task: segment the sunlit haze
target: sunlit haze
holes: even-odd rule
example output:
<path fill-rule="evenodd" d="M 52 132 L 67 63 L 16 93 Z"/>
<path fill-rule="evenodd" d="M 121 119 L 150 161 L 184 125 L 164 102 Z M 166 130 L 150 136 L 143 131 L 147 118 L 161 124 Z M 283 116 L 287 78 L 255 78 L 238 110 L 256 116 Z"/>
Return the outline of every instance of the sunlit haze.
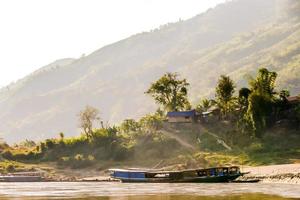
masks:
<path fill-rule="evenodd" d="M 0 2 L 0 28 L 0 88 L 21 78 L 35 70 L 58 59 L 71 57 L 75 58 L 79 57 L 83 54 L 88 54 L 106 45 L 125 38 L 133 34 L 153 29 L 169 22 L 175 22 L 181 19 L 188 19 L 226 0 L 129 0 L 125 1 L 121 0 L 46 0 L 42 1 L 38 0 L 4 0 Z"/>

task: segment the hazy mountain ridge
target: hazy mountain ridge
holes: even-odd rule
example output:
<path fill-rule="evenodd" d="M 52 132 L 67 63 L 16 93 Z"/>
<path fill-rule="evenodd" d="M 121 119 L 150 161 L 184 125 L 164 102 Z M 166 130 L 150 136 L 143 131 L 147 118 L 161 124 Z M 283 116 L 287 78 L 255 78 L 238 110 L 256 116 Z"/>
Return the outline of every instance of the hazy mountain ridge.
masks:
<path fill-rule="evenodd" d="M 266 1 L 254 0 L 240 0 L 226 3 L 188 20 L 166 25 L 150 32 L 138 34 L 102 48 L 90 55 L 75 59 L 67 59 L 59 60 L 37 71 L 13 85 L 3 89 L 0 93 L 0 121 L 0 131 L 9 142 L 27 138 L 38 139 L 55 136 L 62 131 L 67 135 L 77 135 L 77 114 L 87 104 L 100 108 L 104 121 L 117 122 L 123 119 L 139 117 L 155 109 L 153 101 L 143 93 L 149 84 L 167 71 L 178 71 L 186 77 L 191 84 L 191 99 L 195 102 L 201 97 L 211 95 L 219 74 L 225 73 L 233 76 L 240 86 L 246 83 L 240 81 L 245 74 L 254 72 L 259 66 L 273 64 L 269 67 L 279 72 L 279 80 L 283 88 L 287 86 L 295 93 L 300 92 L 299 85 L 299 52 L 299 20 L 289 16 L 288 20 L 279 20 L 278 3 L 286 0 L 270 0 Z M 292 77 L 282 75 L 291 71 L 293 71 Z M 282 54 L 278 54 L 279 49 Z"/>
<path fill-rule="evenodd" d="M 196 84 L 192 89 L 193 93 L 199 94 L 196 99 L 202 96 L 210 96 L 217 81 L 214 77 L 224 74 L 230 74 L 238 83 L 238 87 L 246 86 L 245 75 L 253 75 L 258 68 L 265 67 L 277 71 L 279 76 L 277 82 L 281 89 L 282 88 L 290 89 L 293 94 L 298 94 L 300 91 L 299 85 L 300 81 L 299 75 L 300 71 L 299 67 L 300 63 L 299 57 L 300 49 L 300 23 L 293 24 L 289 23 L 283 24 L 275 24 L 262 30 L 258 30 L 240 35 L 225 43 L 216 46 L 202 53 L 199 57 L 193 64 L 186 67 L 181 70 L 183 74 Z M 198 74 L 205 74 L 206 79 L 199 79 Z M 196 70 L 195 73 L 187 73 L 192 70 Z M 288 71 L 295 71 L 291 74 L 286 72 Z M 269 34 L 273 36 L 271 37 L 265 36 Z M 206 89 L 211 88 L 211 90 Z"/>

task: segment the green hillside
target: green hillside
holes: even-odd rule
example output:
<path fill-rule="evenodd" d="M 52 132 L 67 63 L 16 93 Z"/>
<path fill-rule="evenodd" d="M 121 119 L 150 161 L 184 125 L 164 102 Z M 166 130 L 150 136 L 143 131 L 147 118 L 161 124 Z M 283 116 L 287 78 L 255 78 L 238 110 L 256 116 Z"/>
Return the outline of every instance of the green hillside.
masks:
<path fill-rule="evenodd" d="M 27 76 L 15 83 L 1 89 L 0 96 L 0 136 L 10 143 L 26 139 L 39 140 L 56 136 L 59 132 L 63 132 L 68 136 L 79 135 L 77 116 L 80 110 L 89 104 L 100 109 L 102 120 L 106 123 L 116 123 L 128 118 L 139 118 L 157 108 L 151 98 L 143 94 L 149 85 L 149 84 L 168 71 L 178 71 L 191 83 L 189 96 L 194 104 L 203 96 L 213 96 L 213 90 L 219 74 L 228 74 L 234 78 L 239 87 L 245 85 L 244 76 L 255 72 L 259 67 L 266 66 L 271 70 L 275 70 L 279 73 L 278 83 L 281 87 L 290 89 L 293 95 L 300 93 L 299 82 L 300 73 L 299 62 L 299 1 L 295 0 L 233 0 L 220 5 L 188 20 L 165 25 L 149 32 L 141 33 L 102 48 L 89 55 L 76 59 L 65 59 L 59 60 Z"/>
<path fill-rule="evenodd" d="M 242 34 L 225 43 L 220 44 L 201 53 L 196 61 L 192 65 L 182 69 L 182 73 L 193 83 L 192 91 L 192 96 L 195 100 L 204 95 L 211 95 L 213 92 L 213 86 L 216 82 L 215 76 L 222 74 L 227 74 L 233 77 L 238 83 L 240 87 L 245 86 L 245 76 L 253 75 L 256 70 L 261 67 L 267 67 L 272 70 L 277 71 L 279 75 L 277 84 L 283 89 L 289 89 L 293 95 L 300 93 L 300 23 L 293 22 L 291 23 L 286 23 L 274 24 L 252 32 Z M 204 77 L 198 76 L 205 73 Z"/>

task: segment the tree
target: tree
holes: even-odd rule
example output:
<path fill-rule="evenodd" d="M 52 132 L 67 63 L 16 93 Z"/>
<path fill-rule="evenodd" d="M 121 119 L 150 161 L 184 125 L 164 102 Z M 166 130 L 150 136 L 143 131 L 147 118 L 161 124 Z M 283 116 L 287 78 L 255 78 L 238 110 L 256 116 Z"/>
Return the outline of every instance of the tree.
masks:
<path fill-rule="evenodd" d="M 208 110 L 212 105 L 213 107 L 214 102 L 211 100 L 204 98 L 204 100 L 203 98 L 197 106 L 196 105 L 196 110 L 200 112 L 204 112 L 208 111 Z"/>
<path fill-rule="evenodd" d="M 135 132 L 139 130 L 140 128 L 140 126 L 138 122 L 137 122 L 133 119 L 128 119 L 124 120 L 120 126 L 120 130 L 125 133 Z"/>
<path fill-rule="evenodd" d="M 59 133 L 60 139 L 62 142 L 64 139 L 64 133 L 62 132 Z"/>
<path fill-rule="evenodd" d="M 251 93 L 251 90 L 247 88 L 241 88 L 239 91 L 239 98 L 249 99 L 248 98 Z"/>
<path fill-rule="evenodd" d="M 238 100 L 241 112 L 241 114 L 243 114 L 247 111 L 248 107 L 248 100 L 250 93 L 251 95 L 251 90 L 247 88 L 243 87 L 245 88 L 241 88 L 239 91 L 239 95 Z"/>
<path fill-rule="evenodd" d="M 251 93 L 251 90 L 245 87 L 239 90 L 238 102 L 239 106 L 239 111 L 238 116 L 237 125 L 242 133 L 248 132 L 250 128 L 250 131 L 252 126 L 253 125 L 249 124 L 249 120 L 245 117 L 248 109 L 249 103 L 249 97 Z"/>
<path fill-rule="evenodd" d="M 157 113 L 153 114 L 148 114 L 140 119 L 139 122 L 142 132 L 155 133 L 160 127 L 161 129 L 162 123 L 164 118 Z"/>
<path fill-rule="evenodd" d="M 234 101 L 233 95 L 235 91 L 235 86 L 233 81 L 229 76 L 221 75 L 218 81 L 216 89 L 216 100 L 218 105 L 221 110 L 221 111 L 225 118 L 227 117 L 228 113 L 232 110 Z"/>
<path fill-rule="evenodd" d="M 161 104 L 164 108 L 165 110 L 170 111 L 176 111 L 185 109 L 191 106 L 190 105 L 190 104 L 187 97 L 187 88 L 190 84 L 185 80 L 187 79 L 178 79 L 178 74 L 176 73 L 166 73 L 159 79 L 155 82 L 151 84 L 150 88 L 145 92 L 150 95 L 155 99 L 156 103 Z"/>
<path fill-rule="evenodd" d="M 281 101 L 287 101 L 287 99 L 290 95 L 290 94 L 289 90 L 284 89 L 279 92 L 279 97 Z"/>
<path fill-rule="evenodd" d="M 277 73 L 268 71 L 268 69 L 264 68 L 260 68 L 262 69 L 259 69 L 257 76 L 254 80 L 254 78 L 250 78 L 249 83 L 251 91 L 253 91 L 260 95 L 266 95 L 270 97 L 270 99 L 273 99 L 275 94 L 276 94 L 275 89 L 275 82 L 277 77 Z"/>
<path fill-rule="evenodd" d="M 259 69 L 256 79 L 252 78 L 249 80 L 249 84 L 251 87 L 251 93 L 248 98 L 248 103 L 249 105 L 247 110 L 246 117 L 248 121 L 252 126 L 256 136 L 261 138 L 262 132 L 270 122 L 270 115 L 271 117 L 273 103 L 275 99 L 275 84 L 277 73 L 268 71 L 266 68 Z"/>
<path fill-rule="evenodd" d="M 36 146 L 36 143 L 34 141 L 26 139 L 26 140 L 20 143 L 19 146 L 24 147 L 31 148 Z"/>
<path fill-rule="evenodd" d="M 96 121 L 100 120 L 99 114 L 99 110 L 95 108 L 90 106 L 86 106 L 85 109 L 80 112 L 79 117 L 80 129 L 81 127 L 83 131 L 88 139 L 92 139 L 93 135 L 93 123 Z"/>

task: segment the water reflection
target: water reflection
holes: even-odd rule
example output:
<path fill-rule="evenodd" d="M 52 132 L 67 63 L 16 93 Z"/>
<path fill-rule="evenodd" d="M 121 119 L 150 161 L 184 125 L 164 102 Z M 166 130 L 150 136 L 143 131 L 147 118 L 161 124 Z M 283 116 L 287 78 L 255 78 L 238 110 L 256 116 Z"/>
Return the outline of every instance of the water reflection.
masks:
<path fill-rule="evenodd" d="M 181 199 L 194 200 L 217 200 L 221 199 L 230 200 L 256 200 L 260 199 L 265 200 L 272 200 L 270 199 L 281 200 L 291 198 L 296 198 L 300 199 L 300 192 L 299 185 L 277 184 L 192 184 L 135 184 L 113 183 L 90 182 L 86 183 L 82 182 L 72 183 L 64 183 L 62 182 L 54 183 L 48 182 L 50 183 L 0 183 L 0 200 L 33 200 L 56 199 L 54 200 L 65 199 L 92 200 L 177 200 Z"/>
<path fill-rule="evenodd" d="M 150 196 L 137 196 L 117 197 L 113 197 L 106 199 L 113 200 L 286 200 L 290 198 L 286 198 L 277 196 L 260 194 L 244 194 L 242 195 L 222 196 L 199 196 L 179 195 L 174 196 L 170 195 L 166 195 Z M 97 199 L 98 200 L 107 200 L 104 198 L 102 199 Z M 93 200 L 97 200 L 95 199 L 93 199 Z"/>
<path fill-rule="evenodd" d="M 203 196 L 181 195 L 171 195 L 166 194 L 162 195 L 156 195 L 134 196 L 123 196 L 119 197 L 115 196 L 107 197 L 79 197 L 63 198 L 55 197 L 57 198 L 45 197 L 28 197 L 24 198 L 20 197 L 14 198 L 16 197 L 11 197 L 0 198 L 0 200 L 44 200 L 48 199 L 63 200 L 69 199 L 70 200 L 293 200 L 290 198 L 288 198 L 271 195 L 259 194 L 243 194 L 239 195 L 219 196 Z"/>

